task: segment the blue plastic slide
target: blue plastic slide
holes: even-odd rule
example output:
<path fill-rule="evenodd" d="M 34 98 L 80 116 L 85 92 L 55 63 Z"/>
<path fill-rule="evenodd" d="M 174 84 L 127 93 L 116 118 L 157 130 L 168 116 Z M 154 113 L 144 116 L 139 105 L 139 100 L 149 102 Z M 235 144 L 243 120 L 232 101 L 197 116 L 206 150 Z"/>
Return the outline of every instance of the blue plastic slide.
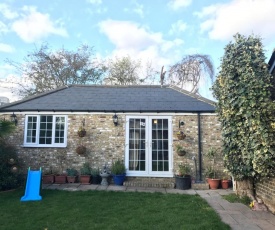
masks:
<path fill-rule="evenodd" d="M 21 201 L 35 201 L 42 200 L 42 198 L 40 195 L 41 176 L 42 174 L 41 167 L 39 171 L 31 171 L 29 167 L 28 172 L 27 180 L 26 185 L 25 194 L 22 198 L 21 196 Z"/>

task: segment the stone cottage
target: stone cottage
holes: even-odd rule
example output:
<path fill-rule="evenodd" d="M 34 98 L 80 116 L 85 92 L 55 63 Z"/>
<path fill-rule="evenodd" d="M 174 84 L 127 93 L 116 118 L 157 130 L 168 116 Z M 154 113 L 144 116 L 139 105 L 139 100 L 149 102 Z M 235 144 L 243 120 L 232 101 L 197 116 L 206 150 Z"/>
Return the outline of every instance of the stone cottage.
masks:
<path fill-rule="evenodd" d="M 174 181 L 173 177 L 177 171 L 179 164 L 188 162 L 192 169 L 192 177 L 198 181 L 204 180 L 203 172 L 207 162 L 203 155 L 212 147 L 221 147 L 220 125 L 217 118 L 214 105 L 212 101 L 173 86 L 133 86 L 71 85 L 0 107 L 0 113 L 1 117 L 13 116 L 17 121 L 17 130 L 8 139 L 18 148 L 18 154 L 26 167 L 38 168 L 42 167 L 44 172 L 50 170 L 61 173 L 67 168 L 72 167 L 79 170 L 83 163 L 88 162 L 94 168 L 101 168 L 105 165 L 110 166 L 113 160 L 122 159 L 127 169 L 127 183 L 137 185 L 148 183 L 152 183 L 156 186 L 165 187 L 171 186 Z M 177 154 L 175 148 L 177 144 L 183 146 L 187 153 L 184 157 Z M 81 145 L 85 146 L 87 150 L 84 155 L 76 154 L 76 148 Z M 78 131 L 81 127 L 87 131 L 85 137 L 78 137 Z M 186 135 L 185 139 L 179 140 L 176 134 L 181 131 Z M 220 172 L 222 175 L 222 159 L 217 163 L 220 167 Z"/>

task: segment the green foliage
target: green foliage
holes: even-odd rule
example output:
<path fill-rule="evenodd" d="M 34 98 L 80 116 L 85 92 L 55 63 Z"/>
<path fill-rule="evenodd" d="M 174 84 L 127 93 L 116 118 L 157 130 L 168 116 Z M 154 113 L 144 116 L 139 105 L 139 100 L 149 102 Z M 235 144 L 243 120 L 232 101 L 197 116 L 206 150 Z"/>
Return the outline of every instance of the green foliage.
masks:
<path fill-rule="evenodd" d="M 69 168 L 65 171 L 67 171 L 67 176 L 76 176 L 77 174 L 77 170 L 73 168 Z"/>
<path fill-rule="evenodd" d="M 206 171 L 208 178 L 210 178 L 215 179 L 216 177 L 217 172 L 216 167 L 216 161 L 219 155 L 219 153 L 218 149 L 212 147 L 206 152 L 205 156 L 211 161 L 212 166 L 208 167 L 206 170 Z"/>
<path fill-rule="evenodd" d="M 251 199 L 247 196 L 239 197 L 238 195 L 234 194 L 229 194 L 227 195 L 222 195 L 223 198 L 231 203 L 240 203 L 244 204 L 248 206 L 251 202 Z"/>
<path fill-rule="evenodd" d="M 184 176 L 189 175 L 190 171 L 191 173 L 191 168 L 187 163 L 185 164 L 179 164 L 179 171 L 178 169 L 179 176 Z"/>
<path fill-rule="evenodd" d="M 126 172 L 126 168 L 123 162 L 124 161 L 122 161 L 118 159 L 117 161 L 116 159 L 116 161 L 112 163 L 111 170 L 112 174 L 116 175 L 120 175 L 125 173 Z"/>
<path fill-rule="evenodd" d="M 91 175 L 96 176 L 100 174 L 100 172 L 99 168 L 92 168 L 91 171 Z"/>
<path fill-rule="evenodd" d="M 261 177 L 274 176 L 275 172 L 274 132 L 274 106 L 271 100 L 270 85 L 271 74 L 269 74 L 263 51 L 263 46 L 260 38 L 253 36 L 246 37 L 239 34 L 234 35 L 234 41 L 229 43 L 225 48 L 225 53 L 222 59 L 220 71 L 213 86 L 214 95 L 217 99 L 217 110 L 222 126 L 222 131 L 224 147 L 224 158 L 225 166 L 233 175 L 237 179 L 245 179 L 249 177 L 253 177 L 257 179 Z"/>
<path fill-rule="evenodd" d="M 10 133 L 15 130 L 15 126 L 13 122 L 4 120 L 1 119 L 0 122 L 0 137 L 2 137 Z"/>
<path fill-rule="evenodd" d="M 86 164 L 85 162 L 80 170 L 80 174 L 83 175 L 91 175 L 91 170 L 90 166 L 88 162 L 86 162 Z"/>
<path fill-rule="evenodd" d="M 8 144 L 3 140 L 0 139 L 0 191 L 3 190 L 7 190 L 16 188 L 21 185 L 23 181 L 22 177 L 19 173 L 19 163 L 17 155 L 14 147 Z"/>

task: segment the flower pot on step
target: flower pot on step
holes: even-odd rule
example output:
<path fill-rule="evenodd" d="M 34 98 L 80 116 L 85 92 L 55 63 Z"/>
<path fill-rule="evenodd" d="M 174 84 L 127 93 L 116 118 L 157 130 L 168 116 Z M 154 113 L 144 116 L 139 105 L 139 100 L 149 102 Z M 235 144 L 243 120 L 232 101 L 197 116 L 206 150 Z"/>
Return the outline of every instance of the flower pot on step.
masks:
<path fill-rule="evenodd" d="M 212 189 L 218 189 L 219 185 L 220 185 L 220 181 L 222 180 L 218 179 L 210 179 L 209 177 L 208 182 L 211 190 Z"/>

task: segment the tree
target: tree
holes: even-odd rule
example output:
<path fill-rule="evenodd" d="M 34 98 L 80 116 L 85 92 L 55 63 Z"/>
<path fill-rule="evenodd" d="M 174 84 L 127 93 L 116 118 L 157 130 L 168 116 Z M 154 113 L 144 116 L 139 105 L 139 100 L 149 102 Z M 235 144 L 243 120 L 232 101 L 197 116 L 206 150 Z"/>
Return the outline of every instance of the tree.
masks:
<path fill-rule="evenodd" d="M 141 65 L 140 61 L 135 61 L 133 60 L 128 56 L 120 58 L 116 57 L 113 61 L 112 59 L 108 61 L 106 66 L 105 67 L 107 71 L 107 75 L 104 80 L 106 84 L 117 85 L 135 85 L 140 84 L 141 80 L 142 81 L 139 77 L 139 71 L 141 67 Z"/>
<path fill-rule="evenodd" d="M 198 93 L 200 80 L 201 81 L 204 77 L 206 79 L 208 76 L 213 82 L 214 70 L 213 65 L 211 60 L 209 56 L 207 55 L 197 54 L 193 54 L 195 55 L 188 55 L 186 56 L 179 62 L 170 67 L 169 71 L 168 79 L 168 83 L 174 85 L 175 85 L 181 88 L 185 88 L 190 89 L 189 91 L 194 93 Z"/>
<path fill-rule="evenodd" d="M 19 89 L 15 90 L 20 96 L 24 97 L 37 94 L 70 84 L 77 84 L 100 83 L 102 79 L 101 78 L 104 72 L 104 68 L 91 59 L 93 55 L 93 49 L 86 45 L 81 46 L 75 51 L 68 51 L 63 48 L 59 50 L 55 51 L 50 50 L 47 44 L 43 44 L 37 51 L 37 49 L 27 55 L 24 59 L 24 63 L 18 63 L 10 60 L 6 60 L 10 65 L 14 66 L 21 76 L 25 79 L 25 83 L 19 83 Z"/>
<path fill-rule="evenodd" d="M 106 70 L 106 76 L 103 81 L 107 84 L 116 85 L 138 85 L 146 83 L 152 84 L 154 81 L 154 77 L 156 76 L 157 72 L 152 68 L 151 63 L 146 63 L 146 66 L 143 66 L 140 60 L 136 60 L 136 61 L 130 58 L 130 56 L 126 56 L 120 58 L 118 57 L 111 59 L 104 65 Z"/>
<path fill-rule="evenodd" d="M 221 69 L 213 86 L 214 95 L 218 101 L 217 104 L 217 111 L 221 122 L 223 139 L 223 150 L 225 167 L 231 172 L 236 179 L 242 180 L 251 179 L 253 180 L 275 175 L 274 126 L 275 128 L 274 113 L 274 106 L 271 99 L 270 86 L 270 82 L 271 76 L 268 71 L 263 50 L 263 46 L 260 38 L 253 36 L 246 37 L 237 33 L 234 37 L 234 41 L 229 43 L 225 48 L 225 52 L 221 62 Z"/>

